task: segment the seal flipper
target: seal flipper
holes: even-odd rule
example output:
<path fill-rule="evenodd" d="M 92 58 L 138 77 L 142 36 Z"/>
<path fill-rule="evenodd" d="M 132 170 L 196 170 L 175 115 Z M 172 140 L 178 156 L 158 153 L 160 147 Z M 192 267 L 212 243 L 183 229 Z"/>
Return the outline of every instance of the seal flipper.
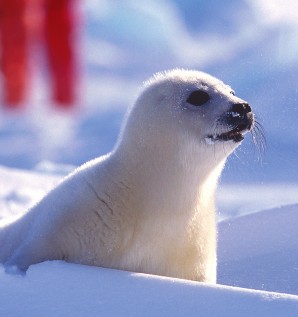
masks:
<path fill-rule="evenodd" d="M 53 239 L 47 235 L 47 237 L 43 236 L 38 239 L 32 236 L 26 239 L 13 253 L 7 260 L 4 264 L 5 270 L 10 273 L 25 273 L 29 267 L 31 265 L 43 262 L 47 260 L 59 260 L 63 258 L 59 255 L 57 251 L 59 251 L 55 248 Z"/>

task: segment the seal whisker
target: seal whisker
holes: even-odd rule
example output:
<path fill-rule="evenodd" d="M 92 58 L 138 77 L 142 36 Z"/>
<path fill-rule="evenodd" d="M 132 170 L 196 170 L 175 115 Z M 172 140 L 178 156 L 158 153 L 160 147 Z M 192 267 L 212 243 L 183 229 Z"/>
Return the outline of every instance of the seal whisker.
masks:
<path fill-rule="evenodd" d="M 261 160 L 266 150 L 266 139 L 263 127 L 261 123 L 256 119 L 255 118 L 254 126 L 252 130 L 250 131 L 252 138 L 254 144 L 258 153 L 258 158 Z"/>

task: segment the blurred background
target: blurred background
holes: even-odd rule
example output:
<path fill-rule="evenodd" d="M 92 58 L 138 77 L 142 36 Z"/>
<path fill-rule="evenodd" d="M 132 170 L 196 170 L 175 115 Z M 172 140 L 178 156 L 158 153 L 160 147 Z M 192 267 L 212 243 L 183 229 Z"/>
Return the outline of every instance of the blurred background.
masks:
<path fill-rule="evenodd" d="M 222 184 L 241 191 L 244 199 L 250 195 L 249 186 L 270 184 L 272 200 L 279 193 L 281 187 L 293 197 L 297 197 L 298 167 L 298 2 L 294 0 L 232 0 L 225 2 L 217 0 L 134 0 L 0 0 L 1 63 L 0 165 L 29 169 L 44 169 L 46 162 L 76 166 L 90 159 L 110 151 L 115 143 L 127 107 L 133 102 L 141 84 L 155 72 L 177 67 L 201 70 L 214 75 L 233 87 L 237 95 L 251 104 L 264 128 L 267 141 L 267 150 L 261 157 L 253 145 L 251 137 L 247 136 L 240 148 L 230 157 L 221 180 Z"/>

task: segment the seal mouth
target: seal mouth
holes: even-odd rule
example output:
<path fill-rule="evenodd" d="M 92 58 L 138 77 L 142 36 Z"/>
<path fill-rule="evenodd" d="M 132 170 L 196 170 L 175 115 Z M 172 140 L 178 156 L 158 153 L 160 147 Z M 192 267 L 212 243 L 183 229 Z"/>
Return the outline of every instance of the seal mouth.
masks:
<path fill-rule="evenodd" d="M 231 130 L 230 131 L 219 134 L 212 135 L 208 135 L 206 138 L 207 143 L 212 142 L 212 143 L 216 141 L 221 141 L 223 142 L 228 141 L 241 142 L 244 138 L 244 134 L 248 132 L 250 129 L 250 128 L 247 124 L 243 123 L 241 123 Z"/>
<path fill-rule="evenodd" d="M 247 103 L 243 103 L 239 104 L 234 104 L 231 109 L 218 119 L 215 131 L 215 133 L 206 136 L 205 139 L 207 144 L 214 144 L 215 141 L 225 142 L 229 141 L 233 141 L 237 143 L 241 142 L 244 138 L 244 134 L 248 132 L 253 128 L 254 122 L 254 116 L 250 107 Z"/>

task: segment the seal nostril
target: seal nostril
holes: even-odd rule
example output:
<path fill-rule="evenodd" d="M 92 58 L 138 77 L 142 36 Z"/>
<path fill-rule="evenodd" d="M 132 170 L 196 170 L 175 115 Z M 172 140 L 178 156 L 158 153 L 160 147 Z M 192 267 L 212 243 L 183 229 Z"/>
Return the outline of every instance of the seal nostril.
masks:
<path fill-rule="evenodd" d="M 238 104 L 234 104 L 231 109 L 232 112 L 236 112 L 240 114 L 241 115 L 243 115 L 252 111 L 252 110 L 248 103 L 236 103 Z"/>
<path fill-rule="evenodd" d="M 252 112 L 252 110 L 249 104 L 247 103 L 245 103 L 243 104 L 245 109 L 246 113 L 251 112 Z"/>

